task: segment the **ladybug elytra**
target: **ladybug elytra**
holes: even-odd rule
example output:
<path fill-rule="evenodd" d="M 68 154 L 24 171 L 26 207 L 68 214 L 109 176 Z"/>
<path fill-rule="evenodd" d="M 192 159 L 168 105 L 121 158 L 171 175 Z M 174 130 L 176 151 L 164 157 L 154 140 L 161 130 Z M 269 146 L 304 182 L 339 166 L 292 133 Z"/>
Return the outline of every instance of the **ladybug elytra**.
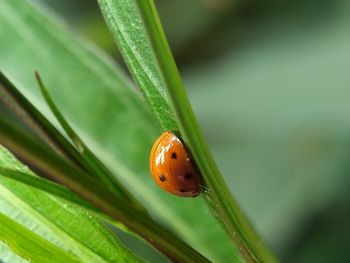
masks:
<path fill-rule="evenodd" d="M 200 191 L 200 177 L 189 154 L 180 139 L 174 134 L 172 132 L 166 131 L 157 139 L 152 148 L 150 156 L 150 168 L 153 178 L 160 187 L 166 191 L 178 196 L 187 197 L 193 197 L 198 195 Z"/>

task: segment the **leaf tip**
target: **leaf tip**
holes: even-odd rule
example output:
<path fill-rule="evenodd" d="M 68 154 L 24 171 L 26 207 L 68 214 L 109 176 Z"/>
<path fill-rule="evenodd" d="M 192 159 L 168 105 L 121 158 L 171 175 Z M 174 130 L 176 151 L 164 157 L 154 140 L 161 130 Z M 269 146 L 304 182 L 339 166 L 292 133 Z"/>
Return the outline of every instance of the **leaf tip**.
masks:
<path fill-rule="evenodd" d="M 44 85 L 40 76 L 39 72 L 36 70 L 34 70 L 34 74 L 39 87 L 41 90 L 43 92 L 45 88 L 44 89 Z"/>
<path fill-rule="evenodd" d="M 38 71 L 36 70 L 34 70 L 34 74 L 36 79 L 38 82 L 42 80 L 41 79 Z"/>

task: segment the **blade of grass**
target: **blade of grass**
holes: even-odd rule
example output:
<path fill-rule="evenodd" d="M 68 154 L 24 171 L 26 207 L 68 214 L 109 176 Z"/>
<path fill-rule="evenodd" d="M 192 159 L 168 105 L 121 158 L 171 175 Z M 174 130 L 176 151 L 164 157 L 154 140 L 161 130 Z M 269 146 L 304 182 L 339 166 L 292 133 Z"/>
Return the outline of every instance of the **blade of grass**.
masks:
<path fill-rule="evenodd" d="M 0 176 L 0 202 L 1 212 L 57 246 L 77 256 L 83 262 L 94 262 L 98 263 L 115 262 L 137 262 L 138 258 L 128 251 L 115 236 L 109 228 L 87 211 L 72 203 L 67 202 L 63 199 L 58 198 L 53 195 L 22 183 L 16 180 L 12 180 L 5 176 Z M 19 179 L 21 177 L 26 178 L 27 183 L 30 179 L 39 178 L 26 166 L 21 163 L 9 152 L 4 147 L 0 146 L 0 174 L 2 175 L 9 169 L 13 170 L 12 175 Z"/>
<path fill-rule="evenodd" d="M 166 99 L 166 93 L 163 81 L 158 73 L 156 60 L 150 48 L 146 33 L 143 28 L 142 21 L 137 10 L 136 1 L 120 0 L 98 0 L 102 12 L 128 67 L 134 78 L 143 91 L 147 101 L 152 110 L 157 113 L 157 118 L 161 120 L 160 124 L 164 130 L 179 131 L 178 125 Z M 236 250 L 218 221 L 214 217 L 212 214 L 206 212 L 207 208 L 204 200 L 197 198 L 191 200 L 187 199 L 173 197 L 152 189 L 152 192 L 148 192 L 144 199 L 157 193 L 157 200 L 163 203 L 162 208 L 160 204 L 149 208 L 150 210 L 157 209 L 157 214 L 184 239 L 194 247 L 215 262 L 227 262 L 227 257 L 233 262 L 242 262 L 241 256 Z M 195 227 L 189 222 L 197 221 Z M 147 187 L 141 191 L 146 194 Z M 151 136 L 155 141 L 156 134 Z M 217 239 L 217 243 L 212 241 Z"/>
<path fill-rule="evenodd" d="M 92 152 L 80 138 L 65 119 L 51 98 L 45 86 L 42 81 L 38 72 L 34 73 L 43 96 L 44 97 L 52 112 L 66 133 L 72 141 L 77 148 L 81 155 L 81 157 L 84 161 L 83 165 L 89 172 L 91 174 L 97 175 L 101 180 L 111 191 L 116 193 L 124 198 L 136 207 L 146 212 L 145 208 L 138 202 L 128 190 L 123 187 L 111 173 L 103 164 Z"/>
<path fill-rule="evenodd" d="M 110 172 L 86 146 L 75 133 L 60 113 L 49 96 L 49 95 L 38 76 L 39 85 L 45 97 L 52 108 L 57 118 L 62 125 L 64 129 L 69 131 L 69 134 L 75 138 L 73 141 L 79 141 L 79 146 L 82 151 L 80 154 L 67 140 L 18 90 L 5 76 L 5 75 L 0 72 L 0 100 L 4 102 L 7 107 L 11 110 L 34 132 L 53 149 L 67 159 L 76 164 L 91 175 L 98 175 L 101 180 L 108 186 L 110 190 L 131 202 L 136 207 L 141 210 L 146 211 L 144 207 L 124 188 Z"/>
<path fill-rule="evenodd" d="M 0 240 L 9 246 L 15 253 L 23 258 L 28 260 L 32 262 L 40 262 L 44 263 L 57 262 L 68 262 L 66 263 L 75 262 L 83 262 L 76 258 L 72 255 L 61 249 L 44 239 L 34 233 L 6 216 L 0 212 Z"/>
<path fill-rule="evenodd" d="M 77 205 L 101 217 L 104 215 L 103 213 L 92 205 L 80 197 L 76 195 L 63 186 L 59 184 L 53 182 L 40 177 L 29 176 L 29 175 L 23 172 L 6 168 L 0 167 L 0 176 L 3 176 L 11 180 L 19 182 L 30 187 L 32 187 L 48 193 L 52 195 L 60 198 Z M 106 218 L 106 216 L 103 217 Z"/>
<path fill-rule="evenodd" d="M 70 203 L 76 205 L 85 210 L 91 213 L 102 220 L 107 222 L 119 228 L 126 232 L 134 235 L 134 233 L 132 232 L 119 222 L 104 213 L 93 205 L 71 191 L 65 187 L 61 185 L 46 179 L 40 177 L 29 175 L 23 172 L 11 169 L 0 167 L 0 176 L 6 177 L 8 179 L 36 189 L 51 195 L 57 197 Z M 1 152 L 1 146 L 0 148 L 0 154 Z"/>
<path fill-rule="evenodd" d="M 204 197 L 208 199 L 208 203 L 216 213 L 218 218 L 222 223 L 228 234 L 235 243 L 243 257 L 248 262 L 275 262 L 276 260 L 268 247 L 263 242 L 257 234 L 240 208 L 232 196 L 213 158 L 202 134 L 198 123 L 195 117 L 188 99 L 179 73 L 169 47 L 163 30 L 153 1 L 149 0 L 138 0 L 136 1 L 152 45 L 153 52 L 156 56 L 161 75 L 163 77 L 171 105 L 178 119 L 181 133 L 185 142 L 197 164 L 204 179 L 205 185 L 209 189 L 204 193 Z"/>
<path fill-rule="evenodd" d="M 63 242 L 65 246 L 71 251 L 76 248 L 80 251 L 84 251 L 84 243 L 88 247 L 94 249 L 95 253 L 109 262 L 115 262 L 116 258 L 120 257 L 132 259 L 132 255 L 115 237 L 112 232 L 108 231 L 107 227 L 91 215 L 92 215 L 115 226 L 132 235 L 137 236 L 123 225 L 119 222 L 103 213 L 93 205 L 63 186 L 46 179 L 36 176 L 29 168 L 18 161 L 10 152 L 0 145 L 0 195 L 2 201 L 8 200 L 10 207 L 14 206 L 18 209 L 12 209 L 0 202 L 1 211 L 11 217 L 20 223 L 25 222 L 25 227 L 30 227 L 36 224 L 39 225 L 34 229 L 43 229 L 35 232 L 40 235 L 44 233 L 43 237 L 53 239 L 58 238 L 58 242 Z M 88 258 L 96 262 L 100 262 L 98 257 L 88 255 Z M 73 242 L 67 242 L 71 237 L 75 237 Z M 104 242 L 104 247 L 99 245 Z M 73 244 L 73 249 L 68 248 Z M 94 235 L 90 237 L 90 233 Z M 64 234 L 61 233 L 63 229 Z"/>
<path fill-rule="evenodd" d="M 28 262 L 21 257 L 12 251 L 5 243 L 0 241 L 0 261 L 3 262 L 21 263 L 26 263 Z"/>
<path fill-rule="evenodd" d="M 196 123 L 193 113 L 187 115 L 187 111 L 191 109 L 183 89 L 181 81 L 159 22 L 155 25 L 160 27 L 164 39 L 160 39 L 161 45 L 159 50 L 153 48 L 148 44 L 150 40 L 146 37 L 150 32 L 145 33 L 141 22 L 134 5 L 153 5 L 149 1 L 131 2 L 120 0 L 99 0 L 100 7 L 121 51 L 128 66 L 134 78 L 141 88 L 157 118 L 164 130 L 171 130 L 177 132 L 179 125 L 186 143 L 203 174 L 203 168 L 210 172 L 203 176 L 207 187 L 209 187 L 209 191 L 203 195 L 210 207 L 212 208 L 214 217 L 219 215 L 219 220 L 246 260 L 255 262 L 257 258 L 254 253 L 266 254 L 267 258 L 273 258 L 268 249 L 264 247 L 238 206 L 234 201 L 221 176 L 213 160 L 198 128 L 195 124 L 197 130 L 190 131 L 192 144 L 190 144 L 188 130 L 183 131 L 184 121 L 186 125 Z M 164 46 L 167 51 L 171 62 L 173 63 L 178 79 L 170 77 L 170 79 L 164 78 L 163 65 L 159 65 L 159 59 L 157 56 L 162 53 Z M 173 95 L 170 91 L 167 95 L 166 89 L 170 82 L 176 88 L 177 83 L 182 91 L 178 94 L 183 97 L 186 101 L 177 100 L 177 108 L 172 105 Z M 176 115 L 172 110 L 172 107 L 175 108 Z M 165 107 L 168 111 L 161 111 Z M 180 114 L 176 111 L 180 108 Z M 259 251 L 253 251 L 256 247 Z M 184 112 L 181 111 L 184 105 Z M 194 150 L 194 146 L 199 146 Z M 179 119 L 177 124 L 176 117 Z M 154 14 L 150 12 L 151 16 Z M 185 116 L 184 120 L 181 119 Z"/>
<path fill-rule="evenodd" d="M 63 226 L 63 231 L 69 233 L 69 228 L 73 230 L 73 234 L 82 232 L 82 235 L 89 235 L 89 232 L 94 234 L 92 240 L 99 242 L 97 247 L 100 248 L 100 243 L 104 242 L 105 244 L 100 252 L 114 250 L 113 257 L 109 257 L 110 260 L 124 252 L 130 254 L 123 246 L 114 240 L 114 236 L 103 229 L 104 225 L 99 228 L 99 221 L 94 219 L 91 214 L 123 230 L 128 233 L 136 235 L 119 222 L 103 213 L 103 212 L 65 187 L 61 185 L 35 175 L 30 169 L 18 160 L 6 149 L 0 145 L 0 183 L 2 187 L 0 191 L 1 199 L 8 199 L 17 206 L 21 201 L 24 205 L 18 207 L 22 214 L 26 211 L 25 206 L 30 207 L 37 211 L 47 219 L 56 225 Z M 53 232 L 51 223 L 39 221 L 40 227 L 45 226 L 50 229 L 42 230 L 46 233 Z M 28 211 L 25 221 L 29 226 L 34 224 L 28 218 L 37 213 Z M 7 197 L 6 192 L 10 193 L 14 196 L 17 196 L 17 201 Z M 8 210 L 0 203 L 1 210 L 5 213 L 11 215 Z M 80 222 L 78 227 L 73 224 L 74 220 Z M 102 239 L 99 235 L 98 231 L 102 232 Z M 73 247 L 80 247 L 75 242 Z M 85 241 L 89 238 L 79 238 Z M 21 218 L 17 214 L 14 218 Z M 89 247 L 94 247 L 94 244 L 90 244 Z M 66 222 L 69 222 L 69 226 L 66 226 Z M 57 214 L 56 210 L 62 211 Z M 119 254 L 117 250 L 121 247 Z M 86 221 L 88 224 L 81 224 Z M 109 245 L 115 246 L 113 249 Z M 81 225 L 81 231 L 78 229 Z M 62 239 L 67 241 L 67 238 Z"/>
<path fill-rule="evenodd" d="M 164 84 L 157 71 L 154 67 L 155 63 L 152 53 L 147 49 L 142 49 L 142 45 L 147 41 L 146 36 L 140 27 L 139 27 L 137 22 L 135 23 L 133 15 L 128 14 L 129 12 L 130 6 L 134 5 L 134 1 L 122 0 L 123 1 L 105 0 L 99 0 L 98 2 L 107 22 L 113 23 L 114 30 L 111 31 L 115 38 L 121 40 L 120 42 L 128 43 L 127 45 L 121 44 L 119 46 L 125 61 L 129 68 L 139 67 L 142 70 L 134 71 L 130 71 L 139 86 L 146 86 L 151 88 L 145 89 L 141 89 L 146 100 L 163 130 L 178 130 L 178 126 L 173 113 L 168 103 L 164 103 L 163 99 L 166 95 L 163 88 Z M 133 45 L 132 42 L 135 41 L 131 36 L 132 35 L 137 36 L 138 45 Z M 125 25 L 120 21 L 124 19 Z M 142 56 L 139 55 L 139 52 L 143 52 Z"/>
<path fill-rule="evenodd" d="M 15 113 L 22 122 L 45 142 L 49 146 L 57 153 L 84 169 L 83 161 L 79 154 L 76 150 L 38 110 L 29 102 L 7 78 L 0 70 L 0 101 L 10 110 Z"/>
<path fill-rule="evenodd" d="M 110 190 L 128 200 L 138 208 L 145 211 L 143 207 L 117 180 L 109 171 L 85 145 L 72 129 L 54 104 L 44 86 L 38 74 L 36 76 L 41 90 L 50 107 L 60 123 L 69 136 L 76 145 L 80 153 L 67 140 L 18 90 L 0 71 L 0 100 L 4 102 L 8 108 L 15 112 L 26 125 L 50 146 L 68 160 L 73 162 L 93 176 L 96 175 L 108 186 Z"/>
<path fill-rule="evenodd" d="M 134 209 L 126 202 L 102 186 L 81 170 L 71 165 L 63 159 L 27 138 L 13 129 L 7 124 L 0 120 L 0 143 L 11 149 L 15 152 L 21 154 L 25 159 L 39 168 L 45 171 L 55 180 L 65 185 L 72 190 L 113 218 L 119 221 L 131 230 L 136 233 L 147 241 L 170 259 L 176 262 L 209 262 L 208 260 L 185 243 L 153 221 L 147 214 L 138 210 Z"/>

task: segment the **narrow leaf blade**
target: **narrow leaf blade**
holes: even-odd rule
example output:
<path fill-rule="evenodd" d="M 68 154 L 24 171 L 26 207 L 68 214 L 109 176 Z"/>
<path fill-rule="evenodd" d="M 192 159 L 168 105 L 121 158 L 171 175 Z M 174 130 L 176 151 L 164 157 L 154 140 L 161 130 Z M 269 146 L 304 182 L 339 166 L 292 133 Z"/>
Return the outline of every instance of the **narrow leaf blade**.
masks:
<path fill-rule="evenodd" d="M 0 212 L 0 240 L 6 244 L 17 254 L 26 259 L 33 262 L 41 262 L 45 263 L 54 262 L 59 262 L 76 263 L 81 262 L 77 258 L 65 251 L 55 246 L 49 242 L 12 220 Z"/>
<path fill-rule="evenodd" d="M 125 249 L 108 228 L 93 216 L 89 213 L 70 202 L 66 202 L 61 199 L 42 191 L 11 179 L 4 176 L 0 176 L 0 191 L 1 201 L 0 203 L 1 211 L 18 223 L 22 224 L 50 242 L 70 252 L 82 261 L 92 260 L 95 262 L 129 262 L 133 260 L 138 260 L 135 256 Z M 35 176 L 27 167 L 23 165 L 11 154 L 4 148 L 0 146 L 0 174 L 6 174 L 10 168 L 14 172 L 12 176 L 20 176 L 27 177 L 26 181 Z"/>
<path fill-rule="evenodd" d="M 131 73 L 144 94 L 145 101 L 147 101 L 161 126 L 163 130 L 178 131 L 179 129 L 172 110 L 166 100 L 165 85 L 158 69 L 157 62 L 149 46 L 148 38 L 143 28 L 142 22 L 138 14 L 135 1 L 121 0 L 100 0 L 99 4 L 110 30 L 116 41 L 123 56 L 125 61 L 129 68 Z"/>
<path fill-rule="evenodd" d="M 90 174 L 98 176 L 99 178 L 111 191 L 124 198 L 136 207 L 141 210 L 145 211 L 141 204 L 130 194 L 128 190 L 123 187 L 111 173 L 95 155 L 91 151 L 72 128 L 61 113 L 51 98 L 47 90 L 40 77 L 38 72 L 35 72 L 36 79 L 43 95 L 52 112 L 66 133 L 72 141 L 77 148 L 80 153 L 83 160 L 82 166 L 87 169 Z"/>
<path fill-rule="evenodd" d="M 195 122 L 194 116 L 188 112 L 189 104 L 185 94 L 181 92 L 182 97 L 177 102 L 176 106 L 181 108 L 181 102 L 186 110 L 179 115 L 173 106 L 174 102 L 168 89 L 169 82 L 168 75 L 176 76 L 170 80 L 171 84 L 178 89 L 183 89 L 181 80 L 177 74 L 171 71 L 164 72 L 160 66 L 158 55 L 162 55 L 170 52 L 166 48 L 154 50 L 150 41 L 148 35 L 143 24 L 144 20 L 141 16 L 137 6 L 144 8 L 153 4 L 153 1 L 148 1 L 106 0 L 99 0 L 99 5 L 111 32 L 122 54 L 130 72 L 142 91 L 147 101 L 161 126 L 165 130 L 170 130 L 176 133 L 183 132 L 183 123 L 188 121 L 191 123 Z M 234 255 L 236 261 L 240 261 L 241 257 L 229 241 L 217 227 L 213 232 L 208 235 L 204 235 L 210 243 L 210 234 L 224 241 L 220 243 L 222 248 L 207 247 L 203 242 L 203 239 L 197 240 L 196 245 L 211 255 L 214 254 L 215 261 L 226 260 Z M 219 222 L 225 224 L 227 221 L 222 212 L 219 205 L 210 199 L 208 202 L 214 215 L 220 217 Z M 228 231 L 230 236 L 240 244 L 241 243 L 236 231 Z M 191 141 L 197 141 L 192 135 L 190 142 L 185 135 L 184 137 L 185 141 L 192 151 L 192 145 Z M 160 21 L 152 21 L 154 26 L 159 31 Z M 157 35 L 157 41 L 167 44 L 165 39 Z M 155 9 L 149 10 L 150 16 L 157 15 Z M 207 222 L 202 221 L 202 231 L 205 231 Z M 219 173 L 211 174 L 207 173 L 208 176 L 221 177 Z M 212 189 L 207 192 L 203 192 L 203 196 L 207 199 L 209 193 Z M 195 158 L 198 152 L 196 148 L 196 152 L 191 152 Z M 206 160 L 206 156 L 201 154 L 201 160 Z M 202 162 L 197 164 L 202 168 Z M 213 220 L 207 215 L 207 220 Z M 173 63 L 172 59 L 166 63 Z M 226 252 L 227 256 L 223 256 Z M 217 254 L 219 250 L 220 255 Z"/>

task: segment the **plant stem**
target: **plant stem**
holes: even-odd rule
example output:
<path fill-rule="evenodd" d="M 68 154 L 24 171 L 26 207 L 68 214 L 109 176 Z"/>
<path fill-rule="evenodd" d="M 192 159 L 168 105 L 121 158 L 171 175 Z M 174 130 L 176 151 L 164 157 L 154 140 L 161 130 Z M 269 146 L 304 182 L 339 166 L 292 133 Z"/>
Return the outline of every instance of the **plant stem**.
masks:
<path fill-rule="evenodd" d="M 207 201 L 235 244 L 243 257 L 248 262 L 276 262 L 277 260 L 266 245 L 261 240 L 233 198 L 213 158 L 202 134 L 198 123 L 195 117 L 188 99 L 180 76 L 167 41 L 159 19 L 158 13 L 152 0 L 136 0 L 137 4 L 144 23 L 144 27 L 148 34 L 151 42 L 154 54 L 157 59 L 158 65 L 165 83 L 169 97 L 169 101 L 173 108 L 178 119 L 181 133 L 186 144 L 195 160 L 208 189 L 204 194 Z"/>

